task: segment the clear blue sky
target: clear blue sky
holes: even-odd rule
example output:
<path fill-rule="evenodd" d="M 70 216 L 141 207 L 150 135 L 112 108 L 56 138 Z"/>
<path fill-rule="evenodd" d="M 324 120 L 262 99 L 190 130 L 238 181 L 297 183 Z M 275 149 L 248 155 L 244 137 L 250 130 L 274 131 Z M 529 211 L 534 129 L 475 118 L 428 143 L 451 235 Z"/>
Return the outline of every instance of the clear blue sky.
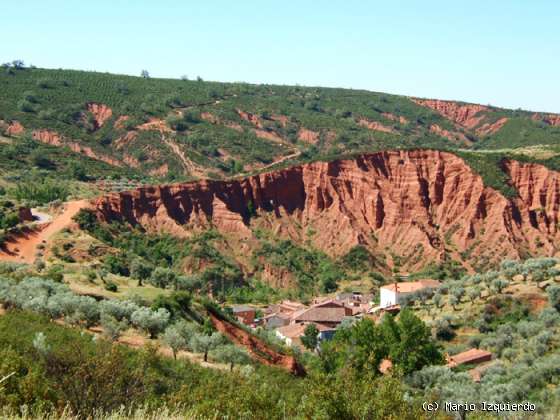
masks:
<path fill-rule="evenodd" d="M 92 70 L 138 75 L 144 67 L 155 77 L 201 76 L 207 80 L 351 87 L 398 94 L 461 100 L 514 108 L 560 112 L 560 2 L 556 0 L 414 1 L 335 1 L 242 1 L 187 1 L 133 1 L 111 0 L 81 1 L 22 0 L 2 2 L 0 62 L 18 58 L 41 67 Z"/>

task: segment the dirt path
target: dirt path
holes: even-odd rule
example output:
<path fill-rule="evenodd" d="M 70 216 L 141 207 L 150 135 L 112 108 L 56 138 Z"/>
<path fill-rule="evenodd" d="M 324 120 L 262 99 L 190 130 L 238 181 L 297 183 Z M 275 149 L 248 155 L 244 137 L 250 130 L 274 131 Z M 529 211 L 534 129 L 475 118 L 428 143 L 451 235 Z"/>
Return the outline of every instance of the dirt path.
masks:
<path fill-rule="evenodd" d="M 199 176 L 203 176 L 204 172 L 200 171 L 192 161 L 185 156 L 185 155 L 177 144 L 171 140 L 165 137 L 162 132 L 162 140 L 173 152 L 181 161 L 184 167 L 190 175 Z"/>
<path fill-rule="evenodd" d="M 31 263 L 35 260 L 35 256 L 38 245 L 45 242 L 52 236 L 68 226 L 72 223 L 72 218 L 80 210 L 88 205 L 88 200 L 66 202 L 64 210 L 60 215 L 54 217 L 50 223 L 45 223 L 39 226 L 35 230 L 30 230 L 18 237 L 8 241 L 4 252 L 0 250 L 0 261 L 22 262 Z"/>

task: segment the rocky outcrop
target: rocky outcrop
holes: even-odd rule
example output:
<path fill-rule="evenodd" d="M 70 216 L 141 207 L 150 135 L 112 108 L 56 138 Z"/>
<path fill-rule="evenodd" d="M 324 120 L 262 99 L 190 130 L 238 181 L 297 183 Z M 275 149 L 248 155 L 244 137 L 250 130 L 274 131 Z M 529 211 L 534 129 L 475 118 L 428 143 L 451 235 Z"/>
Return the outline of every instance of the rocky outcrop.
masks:
<path fill-rule="evenodd" d="M 85 146 L 77 142 L 69 141 L 65 140 L 61 135 L 54 131 L 43 129 L 38 130 L 34 130 L 32 134 L 33 139 L 49 145 L 59 147 L 66 146 L 71 150 L 76 153 L 82 154 L 90 158 L 101 161 L 113 166 L 124 166 L 121 162 L 111 156 L 107 156 L 96 152 L 89 146 Z"/>
<path fill-rule="evenodd" d="M 311 239 L 313 245 L 334 256 L 343 255 L 355 245 L 362 244 L 379 254 L 399 255 L 402 267 L 416 269 L 432 262 L 453 256 L 462 259 L 475 267 L 497 263 L 505 258 L 516 258 L 532 255 L 558 255 L 560 211 L 560 175 L 541 166 L 507 162 L 503 167 L 520 193 L 518 198 L 510 199 L 491 188 L 485 187 L 481 178 L 460 158 L 450 153 L 428 150 L 412 151 L 388 151 L 360 156 L 352 160 L 312 163 L 232 181 L 204 181 L 182 184 L 155 186 L 105 196 L 94 202 L 99 218 L 106 221 L 123 220 L 144 226 L 148 230 L 169 232 L 187 237 L 192 230 L 212 226 L 224 233 L 241 238 L 252 238 L 252 225 L 271 229 L 277 237 L 301 240 L 301 232 L 310 228 L 316 232 Z M 251 217 L 248 202 L 254 208 L 261 217 Z"/>
<path fill-rule="evenodd" d="M 476 129 L 476 133 L 481 136 L 484 136 L 488 135 L 493 134 L 501 129 L 509 120 L 507 117 L 503 117 L 492 123 L 485 123 L 481 126 Z"/>
<path fill-rule="evenodd" d="M 114 124 L 114 127 L 118 129 L 123 129 L 126 122 L 130 117 L 126 115 L 122 115 L 118 117 Z"/>
<path fill-rule="evenodd" d="M 371 121 L 364 118 L 360 118 L 357 122 L 360 126 L 367 128 L 371 130 L 383 132 L 388 133 L 394 133 L 394 130 L 390 127 L 386 126 L 379 122 L 375 121 Z"/>
<path fill-rule="evenodd" d="M 20 223 L 22 223 L 28 221 L 33 221 L 34 219 L 31 209 L 28 207 L 20 207 L 18 210 L 18 218 Z"/>
<path fill-rule="evenodd" d="M 398 122 L 403 125 L 408 123 L 410 121 L 403 116 L 398 116 L 391 113 L 385 112 L 381 114 L 383 115 L 382 116 L 390 120 Z"/>
<path fill-rule="evenodd" d="M 239 109 L 236 110 L 240 118 L 250 123 L 256 127 L 262 130 L 263 126 L 263 125 L 260 118 L 256 115 L 249 112 L 246 112 Z"/>
<path fill-rule="evenodd" d="M 150 130 L 164 132 L 172 133 L 173 131 L 172 129 L 168 127 L 165 121 L 161 119 L 152 118 L 147 122 L 136 127 L 140 130 L 145 130 L 143 131 Z"/>
<path fill-rule="evenodd" d="M 485 116 L 478 114 L 482 111 L 486 111 L 489 109 L 483 105 L 471 104 L 461 104 L 451 101 L 423 99 L 413 99 L 414 102 L 422 106 L 430 108 L 434 110 L 446 118 L 466 128 L 475 128 Z"/>
<path fill-rule="evenodd" d="M 92 114 L 94 121 L 94 128 L 97 129 L 103 126 L 107 120 L 111 118 L 113 113 L 111 108 L 104 104 L 96 103 L 88 103 L 86 107 L 88 112 Z"/>
<path fill-rule="evenodd" d="M 7 136 L 15 136 L 23 134 L 25 130 L 24 126 L 18 121 L 13 121 L 8 124 L 8 125 L 5 131 Z"/>
<path fill-rule="evenodd" d="M 308 143 L 312 144 L 316 144 L 318 142 L 319 138 L 319 133 L 305 128 L 301 128 L 298 132 L 297 136 L 299 140 Z"/>
<path fill-rule="evenodd" d="M 62 146 L 62 139 L 60 135 L 56 132 L 44 129 L 39 130 L 34 130 L 32 134 L 33 139 L 41 142 L 47 144 L 54 146 Z"/>
<path fill-rule="evenodd" d="M 560 115 L 558 114 L 552 114 L 542 115 L 537 113 L 532 116 L 532 120 L 538 121 L 542 121 L 546 124 L 553 126 L 560 126 Z"/>
<path fill-rule="evenodd" d="M 450 131 L 443 128 L 436 124 L 432 124 L 429 128 L 430 132 L 453 141 L 458 141 L 466 143 L 470 143 L 469 141 L 463 133 L 455 132 Z"/>

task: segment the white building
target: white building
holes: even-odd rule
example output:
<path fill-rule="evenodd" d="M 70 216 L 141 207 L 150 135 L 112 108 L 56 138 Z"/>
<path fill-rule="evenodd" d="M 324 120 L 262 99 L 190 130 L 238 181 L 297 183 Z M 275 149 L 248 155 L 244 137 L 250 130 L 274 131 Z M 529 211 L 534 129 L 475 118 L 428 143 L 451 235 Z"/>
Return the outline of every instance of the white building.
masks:
<path fill-rule="evenodd" d="M 413 293 L 423 289 L 436 288 L 440 286 L 440 282 L 433 280 L 422 280 L 414 282 L 403 282 L 390 284 L 380 287 L 380 309 L 399 304 L 400 300 L 402 297 Z"/>

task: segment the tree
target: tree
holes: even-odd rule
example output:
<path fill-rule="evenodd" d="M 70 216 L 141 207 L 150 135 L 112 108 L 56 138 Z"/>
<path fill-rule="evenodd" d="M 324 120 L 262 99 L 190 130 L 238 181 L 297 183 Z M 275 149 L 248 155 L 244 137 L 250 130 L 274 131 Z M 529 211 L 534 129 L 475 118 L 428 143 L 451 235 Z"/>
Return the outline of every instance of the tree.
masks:
<path fill-rule="evenodd" d="M 25 65 L 24 66 L 24 61 L 19 59 L 17 59 L 12 61 L 12 66 L 16 69 L 23 69 Z"/>
<path fill-rule="evenodd" d="M 434 329 L 436 338 L 443 340 L 450 341 L 457 335 L 453 329 L 450 324 L 447 320 L 438 320 L 435 324 Z"/>
<path fill-rule="evenodd" d="M 423 321 L 416 316 L 408 309 L 404 309 L 400 314 L 397 324 L 398 330 L 398 341 L 394 344 L 390 346 L 390 358 L 394 364 L 399 366 L 402 370 L 404 374 L 408 374 L 428 365 L 443 363 L 443 357 L 437 345 L 433 340 L 429 329 Z"/>
<path fill-rule="evenodd" d="M 146 78 L 144 79 L 148 79 L 150 78 L 150 74 L 149 74 L 148 70 L 145 70 L 145 69 L 141 71 L 141 77 Z"/>
<path fill-rule="evenodd" d="M 550 304 L 555 309 L 560 312 L 560 286 L 556 285 L 552 285 L 547 288 L 547 292 Z"/>
<path fill-rule="evenodd" d="M 157 267 L 152 273 L 150 277 L 150 283 L 156 287 L 165 288 L 173 285 L 174 289 L 177 289 L 177 274 L 168 268 L 162 267 Z"/>
<path fill-rule="evenodd" d="M 245 351 L 240 348 L 233 345 L 223 345 L 216 348 L 215 353 L 215 358 L 220 361 L 225 363 L 229 363 L 230 367 L 230 373 L 233 369 L 235 364 L 246 364 L 249 360 L 249 356 Z"/>
<path fill-rule="evenodd" d="M 509 283 L 508 281 L 502 278 L 498 278 L 494 280 L 493 280 L 491 284 L 492 288 L 498 293 L 501 293 L 502 291 Z"/>
<path fill-rule="evenodd" d="M 151 265 L 141 258 L 135 258 L 130 265 L 130 274 L 132 278 L 138 280 L 138 286 L 142 286 L 143 282 L 151 276 L 153 269 Z"/>
<path fill-rule="evenodd" d="M 451 305 L 454 310 L 456 309 L 456 305 L 460 302 L 459 301 L 456 295 L 449 295 L 448 297 L 448 301 L 450 305 Z"/>
<path fill-rule="evenodd" d="M 318 339 L 319 331 L 317 327 L 314 323 L 309 323 L 306 327 L 304 331 L 304 335 L 301 337 L 301 341 L 304 346 L 309 350 L 313 350 L 317 347 L 318 343 Z"/>
<path fill-rule="evenodd" d="M 196 352 L 204 354 L 204 362 L 207 362 L 208 356 L 209 351 L 217 347 L 221 343 L 223 339 L 221 334 L 216 332 L 209 335 L 202 333 L 194 335 L 191 339 L 189 343 L 190 347 Z"/>
<path fill-rule="evenodd" d="M 103 333 L 105 337 L 112 341 L 116 341 L 120 336 L 129 326 L 127 319 L 118 320 L 112 316 L 102 312 L 100 320 L 101 327 L 103 328 Z"/>
<path fill-rule="evenodd" d="M 150 338 L 155 338 L 157 334 L 164 330 L 169 323 L 170 315 L 167 309 L 161 308 L 156 311 L 152 311 L 151 309 L 145 307 L 141 307 L 132 314 L 131 319 L 133 324 L 149 333 Z"/>
<path fill-rule="evenodd" d="M 185 338 L 181 333 L 182 332 L 173 325 L 166 329 L 162 337 L 164 343 L 170 347 L 173 353 L 174 360 L 177 358 L 177 352 L 186 348 L 187 342 Z"/>

